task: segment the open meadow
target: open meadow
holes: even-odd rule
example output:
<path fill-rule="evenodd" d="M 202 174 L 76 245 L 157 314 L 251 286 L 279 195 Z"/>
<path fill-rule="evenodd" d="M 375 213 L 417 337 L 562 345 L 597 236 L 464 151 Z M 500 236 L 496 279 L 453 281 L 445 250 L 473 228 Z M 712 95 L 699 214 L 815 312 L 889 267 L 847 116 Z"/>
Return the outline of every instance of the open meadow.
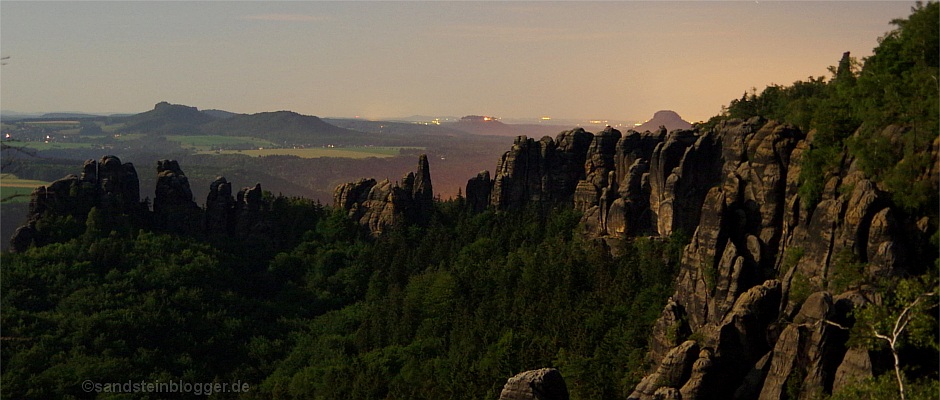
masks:
<path fill-rule="evenodd" d="M 10 177 L 0 177 L 0 199 L 8 199 L 5 201 L 21 201 L 25 202 L 29 201 L 29 196 L 36 187 L 50 184 L 44 181 L 36 180 L 20 179 L 13 175 L 8 176 Z"/>
<path fill-rule="evenodd" d="M 214 135 L 195 135 L 191 136 L 175 135 L 165 135 L 167 141 L 173 141 L 180 142 L 182 147 L 197 150 L 213 150 L 213 148 L 226 146 L 247 144 L 253 147 L 272 147 L 277 145 L 267 140 L 250 137 L 241 137 Z"/>

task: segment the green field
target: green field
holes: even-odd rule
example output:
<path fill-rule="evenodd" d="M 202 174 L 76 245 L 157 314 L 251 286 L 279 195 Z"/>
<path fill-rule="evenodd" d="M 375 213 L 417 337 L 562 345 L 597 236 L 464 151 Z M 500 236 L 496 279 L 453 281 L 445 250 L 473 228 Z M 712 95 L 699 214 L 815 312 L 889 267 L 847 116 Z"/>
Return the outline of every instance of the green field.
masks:
<path fill-rule="evenodd" d="M 137 140 L 142 138 L 146 136 L 145 134 L 141 134 L 137 133 L 135 134 L 122 134 L 114 136 L 114 139 L 120 141 L 124 141 Z M 97 138 L 94 136 L 83 136 L 83 138 Z"/>
<path fill-rule="evenodd" d="M 13 187 L 0 186 L 0 199 L 3 199 L 3 201 L 12 202 L 28 202 L 30 199 L 30 195 L 35 188 Z"/>
<path fill-rule="evenodd" d="M 269 141 L 261 139 L 249 137 L 236 137 L 213 135 L 197 135 L 193 136 L 171 135 L 166 135 L 166 140 L 180 142 L 183 147 L 188 148 L 192 148 L 198 150 L 209 150 L 213 147 L 223 146 L 227 145 L 248 144 L 255 147 L 262 147 L 277 146 Z"/>
<path fill-rule="evenodd" d="M 107 133 L 112 133 L 124 128 L 127 124 L 125 123 L 106 125 L 103 123 L 97 123 L 102 127 L 102 131 L 106 132 Z"/>
<path fill-rule="evenodd" d="M 246 150 L 200 151 L 199 154 L 243 154 L 256 157 L 258 156 L 279 155 L 291 155 L 306 158 L 334 157 L 339 158 L 354 158 L 358 159 L 372 157 L 393 157 L 399 154 L 399 147 L 356 147 L 334 148 L 280 149 Z M 420 147 L 408 147 L 406 148 L 424 149 Z"/>
<path fill-rule="evenodd" d="M 37 150 L 63 149 L 82 148 L 91 148 L 97 145 L 96 144 L 90 143 L 51 143 L 32 141 L 24 141 L 22 142 L 16 142 L 15 145 L 25 148 Z"/>
<path fill-rule="evenodd" d="M 399 155 L 401 149 L 411 149 L 424 150 L 426 147 L 406 146 L 368 146 L 364 147 L 349 147 L 339 148 L 342 150 L 358 152 L 362 152 L 376 154 L 382 154 L 391 156 L 395 156 Z"/>
<path fill-rule="evenodd" d="M 39 126 L 51 129 L 57 129 L 80 128 L 80 121 L 59 120 L 61 121 L 38 121 L 22 122 L 26 125 Z"/>
<path fill-rule="evenodd" d="M 26 202 L 30 200 L 29 196 L 36 187 L 48 185 L 51 183 L 45 181 L 20 179 L 13 176 L 8 177 L 0 177 L 0 199 L 7 199 L 4 201 L 21 201 Z"/>

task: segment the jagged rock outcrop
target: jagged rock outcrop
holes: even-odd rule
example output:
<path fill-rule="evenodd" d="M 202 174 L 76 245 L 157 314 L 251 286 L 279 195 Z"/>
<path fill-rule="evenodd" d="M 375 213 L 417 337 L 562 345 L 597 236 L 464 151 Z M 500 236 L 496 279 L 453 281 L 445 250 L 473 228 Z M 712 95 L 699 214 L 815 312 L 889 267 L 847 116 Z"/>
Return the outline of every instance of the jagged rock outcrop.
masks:
<path fill-rule="evenodd" d="M 562 376 L 558 370 L 553 368 L 545 368 L 537 370 L 533 370 L 522 372 L 508 379 L 501 392 L 499 400 L 568 400 L 569 396 L 568 389 Z"/>
<path fill-rule="evenodd" d="M 116 156 L 104 156 L 100 161 L 88 160 L 83 166 L 81 176 L 69 175 L 48 185 L 36 188 L 31 197 L 27 224 L 18 228 L 11 239 L 12 251 L 23 251 L 32 245 L 46 245 L 50 239 L 45 229 L 57 230 L 65 223 L 73 234 L 77 226 L 84 227 L 84 222 L 92 208 L 98 209 L 97 229 L 104 229 L 105 235 L 114 229 L 131 235 L 138 229 L 152 229 L 189 236 L 236 237 L 254 240 L 266 240 L 272 228 L 264 213 L 267 207 L 263 200 L 260 184 L 239 191 L 237 201 L 232 195 L 231 184 L 222 176 L 211 184 L 204 211 L 195 204 L 188 180 L 177 162 L 173 160 L 162 160 L 157 163 L 157 179 L 152 213 L 149 209 L 149 200 L 140 201 L 138 175 L 132 163 L 122 163 Z"/>
<path fill-rule="evenodd" d="M 771 356 L 771 363 L 758 398 L 762 400 L 785 399 L 787 380 L 796 377 L 801 380 L 801 398 L 809 398 L 820 395 L 825 391 L 830 392 L 834 373 L 844 354 L 836 354 L 848 335 L 843 329 L 829 323 L 836 317 L 832 296 L 826 292 L 816 292 L 803 303 L 800 311 L 790 324 L 781 333 Z"/>
<path fill-rule="evenodd" d="M 555 139 L 517 138 L 512 149 L 503 155 L 492 181 L 485 172 L 468 182 L 467 195 L 474 212 L 490 207 L 502 212 L 545 203 L 566 203 L 583 212 L 582 223 L 587 235 L 612 240 L 638 235 L 668 236 L 682 230 L 693 235 L 684 250 L 674 292 L 652 329 L 649 357 L 650 371 L 630 395 L 631 399 L 785 399 L 785 386 L 798 387 L 801 400 L 830 393 L 872 375 L 872 359 L 866 350 L 846 347 L 851 310 L 867 302 L 864 288 L 839 286 L 842 272 L 861 273 L 873 278 L 903 273 L 908 265 L 921 265 L 921 248 L 933 229 L 927 218 L 912 222 L 892 204 L 890 196 L 857 168 L 855 161 L 843 154 L 836 171 L 824 177 L 827 181 L 819 201 L 802 198 L 799 189 L 803 158 L 812 147 L 815 132 L 803 133 L 796 126 L 756 118 L 725 121 L 708 131 L 686 130 L 623 133 L 609 128 L 595 135 L 579 130 L 563 132 Z M 337 204 L 363 204 L 377 197 L 365 192 L 389 193 L 387 185 L 364 181 L 338 191 Z M 861 263 L 867 265 L 862 272 L 845 271 Z M 835 288 L 843 294 L 823 292 Z M 940 149 L 940 141 L 935 141 L 934 152 Z"/>
<path fill-rule="evenodd" d="M 413 217 L 423 222 L 427 222 L 433 209 L 434 194 L 427 155 L 421 154 L 419 157 L 418 167 L 413 178 L 413 187 L 410 187 L 412 179 L 409 178 L 403 179 L 403 186 L 406 192 L 410 191 L 414 204 L 414 208 Z"/>
<path fill-rule="evenodd" d="M 585 169 L 585 180 L 598 188 L 602 188 L 617 184 L 619 182 L 609 180 L 610 172 L 615 171 L 615 157 L 617 149 L 616 146 L 622 136 L 621 132 L 608 126 L 602 131 L 594 135 L 590 145 L 587 150 L 584 169 Z"/>
<path fill-rule="evenodd" d="M 262 201 L 263 192 L 260 182 L 253 187 L 241 189 L 236 196 L 236 200 L 234 209 L 237 216 L 235 223 L 235 236 L 242 238 L 248 238 L 252 241 L 264 240 L 273 228 L 265 218 L 265 211 L 266 204 Z"/>
<path fill-rule="evenodd" d="M 79 221 L 84 220 L 91 208 L 97 208 L 102 215 L 117 216 L 124 216 L 132 220 L 140 219 L 146 210 L 146 205 L 140 202 L 138 176 L 132 163 L 122 163 L 117 156 L 103 156 L 100 161 L 88 160 L 84 164 L 81 177 L 74 175 L 69 175 L 53 182 L 49 185 L 36 188 L 31 195 L 27 223 L 16 230 L 11 240 L 11 251 L 23 251 L 31 245 L 45 245 L 49 239 L 45 233 L 36 228 L 40 220 L 72 217 Z"/>
<path fill-rule="evenodd" d="M 721 150 L 720 135 L 711 133 L 701 134 L 694 130 L 679 130 L 667 133 L 665 128 L 652 132 L 639 133 L 631 130 L 624 134 L 610 127 L 593 135 L 580 129 L 562 132 L 554 140 L 546 136 L 538 141 L 521 136 L 517 138 L 511 150 L 504 154 L 498 166 L 490 191 L 490 206 L 503 211 L 541 203 L 569 203 L 582 212 L 586 233 L 592 236 L 620 238 L 641 234 L 668 235 L 679 229 L 691 234 L 697 224 L 701 205 L 709 188 L 716 183 L 720 175 L 714 165 L 720 162 Z M 471 203 L 479 201 L 478 193 L 484 193 L 481 175 L 467 183 L 474 193 Z M 478 211 L 483 207 L 478 205 L 473 208 Z"/>
<path fill-rule="evenodd" d="M 229 236 L 234 228 L 236 217 L 236 203 L 235 199 L 232 195 L 232 189 L 231 184 L 223 177 L 219 177 L 210 184 L 210 190 L 205 204 L 206 232 L 211 236 Z"/>
<path fill-rule="evenodd" d="M 469 180 L 466 187 L 466 198 L 473 212 L 478 213 L 483 211 L 488 207 L 492 188 L 492 182 L 489 171 L 481 171 L 476 177 Z"/>
<path fill-rule="evenodd" d="M 681 162 L 671 161 L 679 151 L 669 149 L 681 135 L 658 145 L 649 167 L 650 207 L 659 235 L 681 227 L 692 214 L 679 216 L 676 205 L 681 193 L 700 193 L 707 183 L 686 192 L 682 188 L 683 176 L 702 176 L 718 170 L 715 180 L 703 198 L 691 242 L 684 250 L 674 293 L 654 326 L 650 347 L 651 374 L 638 385 L 633 397 L 672 396 L 676 388 L 679 398 L 786 399 L 785 386 L 798 384 L 801 400 L 828 393 L 872 375 L 872 359 L 864 349 L 846 347 L 851 310 L 867 302 L 866 289 L 840 287 L 835 281 L 857 262 L 868 263 L 864 273 L 871 278 L 902 273 L 919 254 L 912 243 L 922 243 L 924 228 L 911 221 L 900 221 L 899 212 L 881 189 L 856 168 L 854 160 L 843 156 L 840 170 L 830 176 L 818 204 L 807 204 L 798 191 L 802 157 L 812 144 L 813 132 L 805 136 L 794 126 L 756 119 L 725 121 L 711 132 L 699 135 L 694 146 L 687 146 Z M 700 356 L 701 364 L 686 380 L 655 385 L 653 379 L 666 364 L 675 364 L 674 353 L 686 351 L 682 340 L 694 336 L 709 353 Z M 826 287 L 850 291 L 836 296 L 822 291 Z M 627 192 L 638 191 L 635 176 Z"/>
<path fill-rule="evenodd" d="M 836 394 L 844 387 L 851 384 L 860 382 L 873 376 L 871 359 L 868 349 L 861 347 L 853 347 L 848 349 L 845 354 L 835 373 L 832 389 L 832 393 Z"/>
<path fill-rule="evenodd" d="M 715 133 L 710 131 L 700 135 L 693 131 L 680 131 L 670 133 L 664 141 L 655 148 L 652 155 L 649 179 L 650 192 L 649 197 L 651 224 L 655 233 L 665 236 L 679 230 L 691 235 L 697 225 L 701 207 L 708 190 L 717 183 L 720 176 L 717 172 L 721 154 L 721 132 Z"/>
<path fill-rule="evenodd" d="M 593 135 L 580 128 L 560 133 L 554 140 L 547 136 L 538 141 L 522 136 L 517 137 L 511 149 L 502 156 L 493 179 L 490 204 L 498 210 L 519 209 L 531 203 L 537 203 L 569 201 L 581 179 L 585 176 L 584 167 L 587 150 L 592 141 Z"/>
<path fill-rule="evenodd" d="M 678 390 L 674 389 L 681 386 L 691 377 L 693 367 L 699 355 L 699 344 L 692 340 L 688 340 L 670 350 L 662 359 L 654 373 L 645 377 L 637 386 L 628 399 L 633 400 L 650 400 L 656 398 L 660 394 L 670 393 L 669 387 L 677 392 L 671 395 L 678 396 Z"/>
<path fill-rule="evenodd" d="M 367 200 L 371 190 L 376 184 L 375 179 L 367 179 L 363 178 L 357 181 L 338 186 L 334 191 L 334 206 L 346 210 L 352 209 L 355 205 L 363 203 Z"/>
<path fill-rule="evenodd" d="M 606 235 L 607 212 L 619 196 L 618 190 L 619 186 L 616 170 L 616 163 L 615 158 L 617 150 L 616 146 L 622 136 L 621 132 L 608 126 L 604 131 L 597 133 L 592 140 L 587 152 L 584 166 L 585 178 L 578 182 L 574 196 L 574 207 L 584 212 L 584 220 L 589 233 L 599 236 Z"/>
<path fill-rule="evenodd" d="M 535 141 L 524 136 L 516 138 L 511 150 L 503 154 L 496 171 L 491 192 L 492 199 L 491 201 L 497 210 L 504 210 L 522 208 L 528 201 L 540 201 L 541 186 L 541 163 L 540 156 L 543 152 L 542 147 L 543 143 Z"/>
<path fill-rule="evenodd" d="M 157 164 L 157 174 L 155 194 L 153 201 L 154 222 L 158 229 L 181 234 L 201 231 L 199 223 L 202 219 L 201 210 L 195 203 L 188 179 L 176 160 L 160 160 Z"/>
<path fill-rule="evenodd" d="M 393 184 L 387 179 L 377 183 L 374 179 L 363 179 L 338 186 L 334 191 L 334 206 L 339 207 L 374 236 L 380 235 L 384 230 L 401 223 L 427 223 L 433 211 L 433 187 L 431 181 L 430 168 L 426 155 L 420 155 L 417 172 L 405 174 L 400 183 Z"/>
<path fill-rule="evenodd" d="M 105 156 L 97 163 L 88 159 L 83 168 L 82 181 L 95 183 L 98 188 L 98 205 L 104 213 L 135 213 L 140 211 L 139 192 L 139 180 L 135 169 L 132 163 L 123 163 L 115 156 Z"/>

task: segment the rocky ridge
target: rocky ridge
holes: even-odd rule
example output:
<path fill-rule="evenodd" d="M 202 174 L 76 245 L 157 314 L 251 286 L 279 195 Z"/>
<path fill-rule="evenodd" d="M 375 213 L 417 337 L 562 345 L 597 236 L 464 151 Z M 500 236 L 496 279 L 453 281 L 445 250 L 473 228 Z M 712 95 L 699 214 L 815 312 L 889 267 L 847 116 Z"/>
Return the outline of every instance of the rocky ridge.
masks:
<path fill-rule="evenodd" d="M 874 296 L 870 288 L 839 286 L 840 270 L 850 259 L 868 265 L 863 273 L 871 278 L 902 274 L 928 260 L 925 243 L 933 231 L 927 217 L 913 222 L 890 201 L 890 197 L 858 169 L 854 160 L 844 155 L 839 172 L 830 177 L 819 204 L 806 204 L 798 193 L 802 154 L 811 147 L 814 131 L 806 135 L 794 126 L 758 118 L 725 121 L 713 129 L 622 133 L 609 127 L 596 135 L 577 129 L 537 141 L 521 136 L 501 159 L 492 180 L 486 170 L 468 182 L 467 198 L 474 210 L 489 208 L 507 212 L 546 203 L 567 203 L 582 211 L 587 236 L 610 242 L 640 235 L 664 237 L 681 230 L 693 236 L 685 249 L 675 291 L 652 330 L 649 373 L 628 398 L 632 399 L 785 399 L 787 380 L 799 379 L 800 399 L 835 391 L 846 384 L 871 376 L 875 355 L 862 348 L 847 348 L 850 312 Z"/>
<path fill-rule="evenodd" d="M 115 229 L 148 226 L 160 231 L 190 235 L 206 235 L 214 237 L 262 237 L 271 229 L 264 216 L 265 205 L 260 184 L 252 188 L 241 189 L 234 198 L 231 193 L 231 184 L 222 176 L 211 184 L 205 208 L 199 207 L 194 200 L 188 179 L 176 160 L 159 160 L 156 166 L 156 187 L 151 210 L 149 198 L 140 199 L 138 174 L 132 163 L 122 163 L 116 156 L 103 156 L 100 161 L 86 160 L 81 176 L 71 175 L 35 189 L 31 195 L 27 223 L 16 230 L 11 240 L 11 251 L 20 252 L 33 245 L 43 245 L 55 240 L 45 232 L 42 225 L 80 225 L 84 229 L 84 221 L 94 207 Z"/>
<path fill-rule="evenodd" d="M 697 225 L 700 207 L 709 188 L 717 182 L 718 173 L 714 167 L 721 155 L 717 134 L 709 132 L 702 134 L 692 130 L 645 132 L 629 131 L 625 134 L 608 126 L 604 131 L 592 135 L 580 128 L 560 133 L 555 139 L 546 136 L 538 141 L 522 136 L 517 138 L 511 149 L 502 156 L 494 177 L 487 186 L 489 172 L 482 172 L 467 184 L 467 199 L 477 210 L 487 203 L 498 211 L 519 209 L 534 204 L 569 203 L 584 213 L 583 221 L 588 232 L 594 236 L 620 238 L 644 234 L 666 236 L 680 229 L 690 234 Z"/>

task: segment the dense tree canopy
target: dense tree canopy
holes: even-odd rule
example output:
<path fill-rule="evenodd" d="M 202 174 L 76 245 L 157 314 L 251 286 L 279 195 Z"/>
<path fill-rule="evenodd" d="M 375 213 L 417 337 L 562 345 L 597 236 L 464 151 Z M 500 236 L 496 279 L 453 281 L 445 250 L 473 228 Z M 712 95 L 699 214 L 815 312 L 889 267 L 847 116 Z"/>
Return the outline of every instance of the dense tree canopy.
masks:
<path fill-rule="evenodd" d="M 940 4 L 932 2 L 925 4 L 917 3 L 908 19 L 898 19 L 891 22 L 897 27 L 880 39 L 873 55 L 860 62 L 850 57 L 844 57 L 837 67 L 831 67 L 832 78 L 812 77 L 788 86 L 771 85 L 758 94 L 754 90 L 731 102 L 723 114 L 712 119 L 708 125 L 712 125 L 723 119 L 759 116 L 791 123 L 806 131 L 814 131 L 812 150 L 805 156 L 801 176 L 801 193 L 810 209 L 817 203 L 826 182 L 845 161 L 841 155 L 846 150 L 862 170 L 892 193 L 895 202 L 911 211 L 936 211 L 937 194 L 931 184 L 932 177 L 922 175 L 923 171 L 930 171 L 930 149 L 940 133 L 940 86 L 938 82 L 940 43 Z"/>
<path fill-rule="evenodd" d="M 298 199 L 270 198 L 272 214 L 282 223 L 284 238 L 266 247 L 246 247 L 247 243 L 203 242 L 159 233 L 106 231 L 95 214 L 88 217 L 84 234 L 20 254 L 3 255 L 3 391 L 37 399 L 64 395 L 87 396 L 78 385 L 85 379 L 120 382 L 125 380 L 250 381 L 258 398 L 476 398 L 493 396 L 508 376 L 528 367 L 564 366 L 573 392 L 585 398 L 623 397 L 644 373 L 647 330 L 657 316 L 675 273 L 683 237 L 663 241 L 643 238 L 624 243 L 613 258 L 605 245 L 578 238 L 578 213 L 563 209 L 512 214 L 496 213 L 471 214 L 462 198 L 439 203 L 433 221 L 426 226 L 404 226 L 373 242 L 361 239 L 356 225 L 344 215 Z"/>

